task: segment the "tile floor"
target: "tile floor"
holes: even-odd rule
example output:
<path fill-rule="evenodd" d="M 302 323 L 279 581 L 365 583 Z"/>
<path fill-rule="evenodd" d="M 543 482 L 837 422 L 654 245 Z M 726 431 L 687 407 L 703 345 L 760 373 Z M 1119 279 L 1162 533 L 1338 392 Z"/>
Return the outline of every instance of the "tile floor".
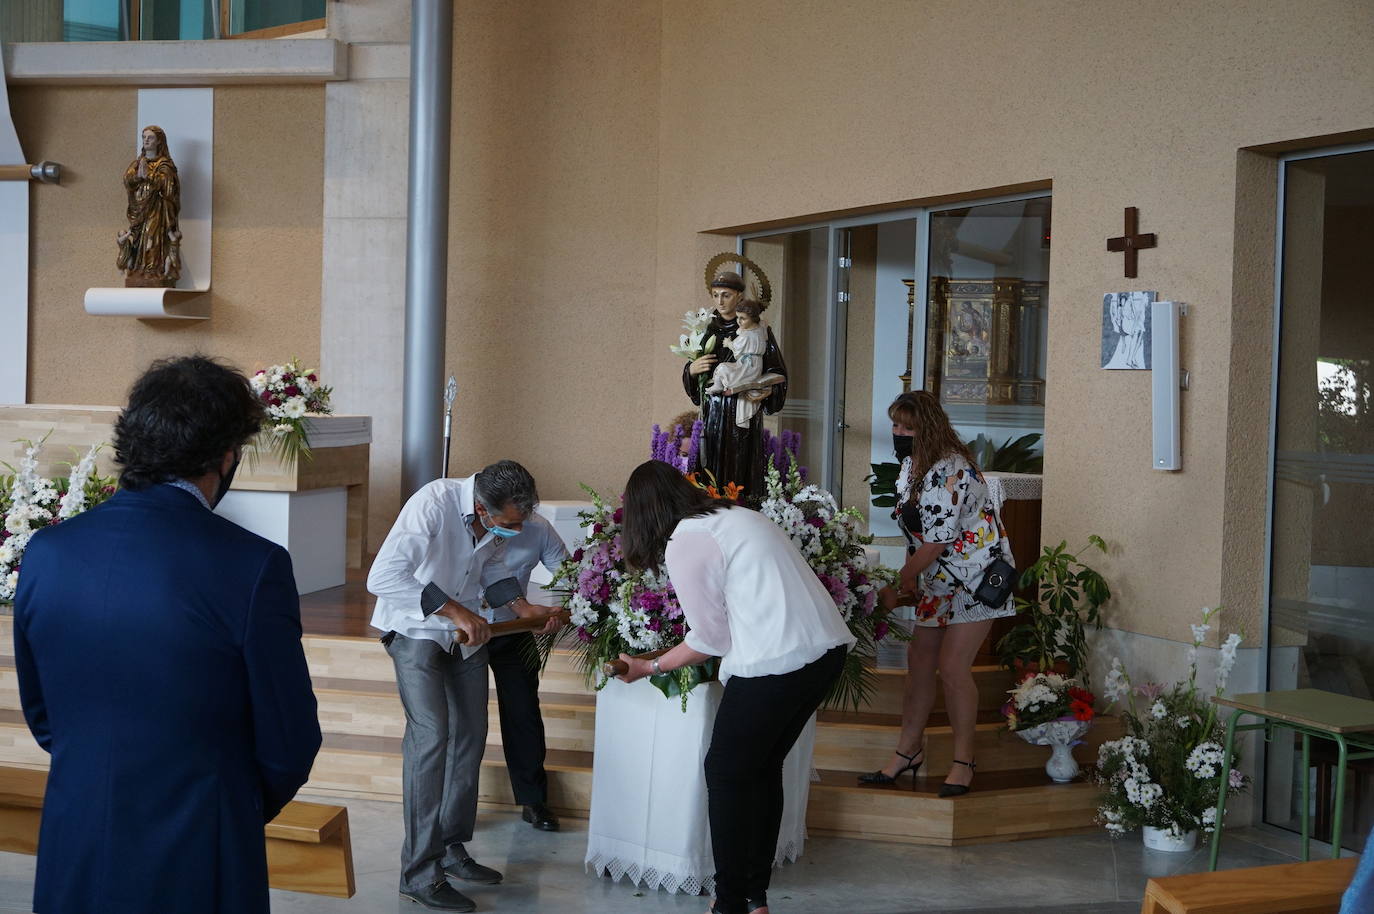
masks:
<path fill-rule="evenodd" d="M 778 914 L 939 914 L 946 911 L 962 914 L 1136 914 L 1147 877 L 1202 870 L 1208 861 L 1205 848 L 1187 855 L 1145 851 L 1136 835 L 1114 842 L 1102 834 L 954 848 L 940 848 L 828 838 L 809 839 L 802 859 L 776 872 L 770 892 L 771 909 Z M 560 834 L 537 833 L 511 813 L 482 813 L 476 839 L 468 845 L 477 860 L 505 871 L 506 881 L 501 886 L 464 888 L 484 912 L 558 912 L 562 914 L 615 914 L 705 911 L 704 898 L 646 892 L 583 872 L 586 820 L 566 819 Z M 272 891 L 272 910 L 278 914 L 347 914 L 351 912 L 421 914 L 421 908 L 397 896 L 398 851 L 402 834 L 399 804 L 349 800 L 358 893 L 350 900 Z M 1277 830 L 1253 827 L 1228 833 L 1223 844 L 1222 866 L 1239 867 L 1290 861 L 1298 854 L 1297 839 Z M 33 857 L 0 852 L 0 912 L 29 912 L 34 868 Z M 1314 843 L 1313 855 L 1326 852 Z"/>

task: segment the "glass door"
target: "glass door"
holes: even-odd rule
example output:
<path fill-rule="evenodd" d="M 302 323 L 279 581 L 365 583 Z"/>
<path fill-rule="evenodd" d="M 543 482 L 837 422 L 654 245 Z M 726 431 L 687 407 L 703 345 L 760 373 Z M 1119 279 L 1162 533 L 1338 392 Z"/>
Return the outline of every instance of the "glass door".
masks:
<path fill-rule="evenodd" d="M 765 427 L 775 436 L 786 430 L 800 435 L 799 459 L 810 480 L 828 486 L 834 472 L 833 445 L 835 403 L 831 395 L 832 373 L 833 310 L 830 304 L 834 279 L 830 250 L 832 229 L 824 227 L 746 238 L 740 252 L 761 267 L 772 285 L 772 302 L 763 316 L 775 335 L 788 369 L 788 391 L 786 404 L 779 414 L 765 418 Z M 745 294 L 755 298 L 756 291 L 748 288 Z"/>
<path fill-rule="evenodd" d="M 1281 163 L 1281 239 L 1269 577 L 1269 689 L 1313 688 L 1364 698 L 1374 698 L 1374 537 L 1368 528 L 1374 513 L 1374 416 L 1370 385 L 1374 382 L 1374 306 L 1369 290 L 1368 253 L 1374 243 L 1374 148 L 1290 159 Z M 1314 835 L 1329 827 L 1324 797 L 1334 775 L 1328 742 L 1313 740 L 1313 767 L 1304 772 L 1293 739 L 1275 739 L 1267 751 L 1265 817 L 1270 823 L 1297 829 L 1301 783 L 1305 777 L 1313 787 Z M 1374 818 L 1374 766 L 1362 761 L 1351 766 L 1346 794 L 1345 833 L 1348 847 L 1359 850 Z"/>

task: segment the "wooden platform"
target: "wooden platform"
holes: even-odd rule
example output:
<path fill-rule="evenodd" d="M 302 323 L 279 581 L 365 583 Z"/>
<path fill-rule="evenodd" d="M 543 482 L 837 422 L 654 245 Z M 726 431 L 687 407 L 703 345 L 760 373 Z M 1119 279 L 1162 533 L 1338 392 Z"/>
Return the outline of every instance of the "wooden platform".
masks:
<path fill-rule="evenodd" d="M 818 718 L 815 759 L 821 778 L 811 789 L 807 827 L 814 833 L 913 843 L 955 845 L 1092 831 L 1097 792 L 1092 784 L 1053 785 L 1043 770 L 1049 749 L 1029 745 L 1007 731 L 998 711 L 1012 683 L 1011 673 L 984 661 L 974 668 L 981 704 L 976 740 L 978 771 L 971 794 L 944 800 L 935 795 L 953 756 L 952 733 L 943 714 L 936 713 L 927 730 L 927 763 L 914 791 L 908 774 L 894 787 L 859 786 L 856 775 L 886 765 L 899 730 L 904 672 L 879 669 L 875 701 L 864 712 L 823 711 Z M 405 720 L 396 689 L 392 662 L 367 624 L 372 608 L 361 570 L 350 569 L 347 585 L 302 597 L 304 644 L 317 696 L 324 743 L 305 791 L 317 795 L 399 801 L 401 794 L 401 742 Z M 564 816 L 585 817 L 590 807 L 596 700 L 569 652 L 555 651 L 541 681 L 541 697 L 549 750 L 550 805 Z M 0 656 L 0 764 L 46 767 L 47 756 L 35 745 L 22 720 L 12 660 Z M 505 771 L 494 691 L 490 695 L 488 745 L 480 777 L 480 801 L 489 808 L 513 808 L 514 800 Z M 1097 745 L 1122 733 L 1117 719 L 1099 718 L 1076 753 L 1081 764 L 1095 759 Z M 10 642 L 9 617 L 0 617 L 0 646 Z"/>

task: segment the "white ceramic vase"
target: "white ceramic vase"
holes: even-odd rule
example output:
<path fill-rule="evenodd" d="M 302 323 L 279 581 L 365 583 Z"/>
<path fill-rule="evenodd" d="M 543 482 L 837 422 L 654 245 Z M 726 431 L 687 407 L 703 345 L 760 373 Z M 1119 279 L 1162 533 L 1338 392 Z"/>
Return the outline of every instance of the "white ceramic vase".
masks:
<path fill-rule="evenodd" d="M 1046 764 L 1046 772 L 1053 781 L 1060 783 L 1072 782 L 1079 774 L 1080 768 L 1072 754 L 1072 747 L 1078 744 L 1090 725 L 1091 721 L 1082 721 L 1071 718 L 1063 718 L 1016 731 L 1021 738 L 1030 744 L 1050 746 L 1052 750 L 1050 758 Z"/>
<path fill-rule="evenodd" d="M 1196 847 L 1197 837 L 1197 830 L 1187 832 L 1180 836 L 1175 836 L 1170 830 L 1143 826 L 1142 831 L 1142 838 L 1144 846 L 1148 849 L 1175 853 L 1192 851 Z"/>

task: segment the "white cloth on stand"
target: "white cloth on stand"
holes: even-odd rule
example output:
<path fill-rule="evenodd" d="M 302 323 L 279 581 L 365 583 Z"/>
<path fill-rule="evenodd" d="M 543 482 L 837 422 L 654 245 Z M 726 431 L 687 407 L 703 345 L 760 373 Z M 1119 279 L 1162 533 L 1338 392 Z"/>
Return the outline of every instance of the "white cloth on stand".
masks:
<path fill-rule="evenodd" d="M 689 695 L 686 713 L 677 698 L 668 699 L 646 680 L 629 684 L 613 679 L 597 695 L 593 783 L 585 867 L 595 874 L 609 873 L 617 881 L 624 877 L 647 889 L 692 894 L 714 891 L 714 866 L 707 814 L 707 794 L 703 766 L 724 687 L 718 682 L 700 684 Z M 814 715 L 785 760 L 783 772 L 785 801 L 774 865 L 796 860 L 802 854 L 815 736 Z"/>
<path fill-rule="evenodd" d="M 1043 483 L 1043 476 L 1039 474 L 1031 474 L 1000 472 L 985 472 L 984 477 L 987 483 L 988 493 L 996 508 L 1000 509 L 1003 502 L 1009 500 L 1038 500 L 1042 499 Z"/>

